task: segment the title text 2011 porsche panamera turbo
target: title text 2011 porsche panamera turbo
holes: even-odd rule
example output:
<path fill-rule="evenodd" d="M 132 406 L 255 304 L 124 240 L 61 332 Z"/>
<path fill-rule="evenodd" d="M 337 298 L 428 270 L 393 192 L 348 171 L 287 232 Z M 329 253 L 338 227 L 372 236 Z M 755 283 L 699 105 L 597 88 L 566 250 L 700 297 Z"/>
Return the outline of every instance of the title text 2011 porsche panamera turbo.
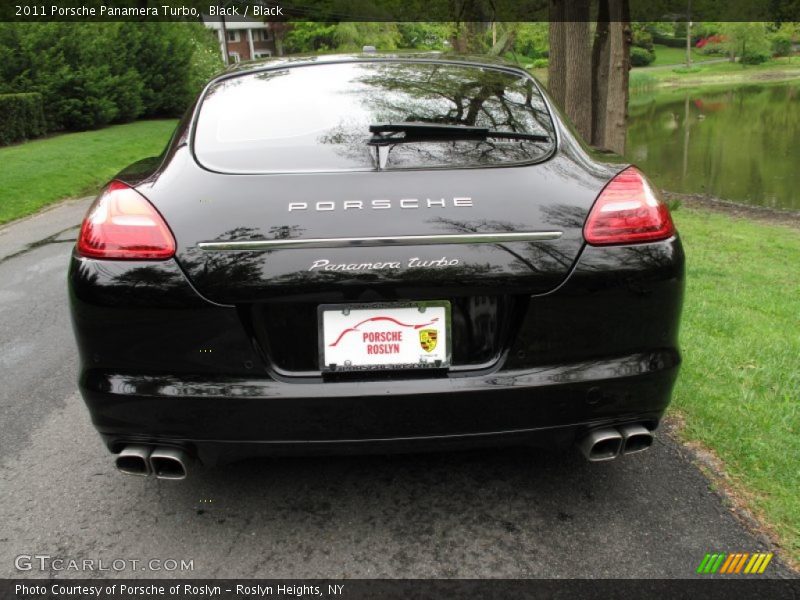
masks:
<path fill-rule="evenodd" d="M 212 80 L 178 127 L 163 155 L 128 166 L 104 189 L 84 220 L 69 270 L 71 309 L 81 360 L 79 385 L 96 427 L 124 472 L 181 479 L 190 461 L 208 464 L 267 454 L 433 449 L 486 444 L 578 445 L 590 460 L 605 460 L 647 448 L 668 402 L 680 363 L 677 336 L 683 289 L 683 251 L 669 214 L 644 176 L 634 167 L 586 149 L 527 72 L 509 65 L 439 57 L 342 56 L 274 61 L 238 67 Z"/>

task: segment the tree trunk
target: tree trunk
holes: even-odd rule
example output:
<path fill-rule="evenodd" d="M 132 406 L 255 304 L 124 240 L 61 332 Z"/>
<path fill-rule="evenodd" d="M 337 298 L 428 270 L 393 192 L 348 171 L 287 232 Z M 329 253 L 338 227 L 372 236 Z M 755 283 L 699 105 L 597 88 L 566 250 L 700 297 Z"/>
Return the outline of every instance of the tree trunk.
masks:
<path fill-rule="evenodd" d="M 609 15 L 608 0 L 599 0 L 597 24 L 592 51 L 592 97 L 593 111 L 591 144 L 597 146 L 603 146 L 606 123 L 606 107 L 608 100 L 608 82 L 610 62 Z"/>
<path fill-rule="evenodd" d="M 566 77 L 565 34 L 565 0 L 550 0 L 549 46 L 548 81 L 548 89 L 553 99 L 558 106 L 563 108 L 565 103 Z"/>
<path fill-rule="evenodd" d="M 590 46 L 589 0 L 550 0 L 550 48 L 548 78 L 548 88 L 555 102 L 561 106 L 581 136 L 596 146 L 622 154 L 625 150 L 630 59 L 630 49 L 632 38 L 628 0 L 599 0 L 598 19 L 595 38 Z"/>
<path fill-rule="evenodd" d="M 496 39 L 496 29 L 493 29 L 493 38 L 494 40 L 492 48 L 489 50 L 489 54 L 495 56 L 502 56 L 506 53 L 512 50 L 515 42 L 518 31 L 518 24 L 514 23 L 506 23 L 500 35 L 499 39 Z"/>
<path fill-rule="evenodd" d="M 609 34 L 610 40 L 610 63 L 604 132 L 602 146 L 621 155 L 625 152 L 627 125 L 627 113 L 629 90 L 630 50 L 632 39 L 632 32 L 629 19 L 629 7 L 628 0 L 609 0 L 610 24 Z"/>
<path fill-rule="evenodd" d="M 481 54 L 487 51 L 483 37 L 485 32 L 485 24 L 479 21 L 456 22 L 455 32 L 451 40 L 452 47 L 455 51 L 460 53 Z"/>
<path fill-rule="evenodd" d="M 283 56 L 284 52 L 284 40 L 286 35 L 291 28 L 291 24 L 280 22 L 271 22 L 269 25 L 273 35 L 275 50 L 277 56 Z"/>
<path fill-rule="evenodd" d="M 592 84 L 589 15 L 589 0 L 571 0 L 566 7 L 565 42 L 566 79 L 564 108 L 567 114 L 573 122 L 577 130 L 584 139 L 591 140 L 592 132 Z"/>

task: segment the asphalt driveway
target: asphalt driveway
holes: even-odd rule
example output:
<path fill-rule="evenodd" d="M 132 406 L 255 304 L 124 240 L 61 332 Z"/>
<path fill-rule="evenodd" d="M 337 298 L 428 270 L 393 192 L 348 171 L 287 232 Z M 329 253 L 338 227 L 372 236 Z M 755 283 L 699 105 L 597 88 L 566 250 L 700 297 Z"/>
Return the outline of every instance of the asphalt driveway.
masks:
<path fill-rule="evenodd" d="M 15 556 L 41 554 L 68 559 L 192 560 L 193 571 L 122 570 L 122 577 L 466 577 L 689 577 L 707 552 L 773 551 L 766 540 L 748 531 L 731 514 L 678 444 L 662 433 L 651 451 L 605 464 L 587 464 L 577 453 L 559 454 L 521 450 L 475 451 L 447 454 L 262 460 L 193 472 L 185 482 L 170 482 L 119 475 L 93 428 L 75 387 L 77 360 L 66 304 L 65 267 L 87 201 L 76 201 L 0 229 L 0 507 L 0 577 L 40 576 L 111 577 L 113 572 L 16 571 Z M 777 558 L 766 572 L 774 577 L 793 577 Z"/>

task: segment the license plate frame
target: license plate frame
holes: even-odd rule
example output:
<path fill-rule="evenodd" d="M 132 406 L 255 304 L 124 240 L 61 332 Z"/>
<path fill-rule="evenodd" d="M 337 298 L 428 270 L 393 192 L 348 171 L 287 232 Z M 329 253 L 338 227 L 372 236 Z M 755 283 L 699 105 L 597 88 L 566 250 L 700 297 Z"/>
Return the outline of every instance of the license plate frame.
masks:
<path fill-rule="evenodd" d="M 322 373 L 358 372 L 363 371 L 406 371 L 423 369 L 446 370 L 452 365 L 452 336 L 451 303 L 446 300 L 326 304 L 319 305 L 317 310 L 319 366 Z M 366 355 L 367 346 L 393 346 L 399 342 L 395 339 L 381 339 L 366 340 L 364 334 L 388 332 L 405 332 L 400 341 L 399 361 L 388 363 L 386 357 L 391 355 L 394 348 L 384 348 L 380 354 Z M 423 343 L 430 347 L 430 330 L 436 331 L 431 352 L 426 351 Z M 397 322 L 385 320 L 373 320 L 372 317 L 389 317 Z M 365 354 L 360 352 L 354 338 L 359 340 Z M 343 336 L 335 347 L 329 345 L 339 337 Z M 421 333 L 425 330 L 429 331 L 424 341 Z M 329 326 L 326 330 L 326 316 L 330 316 L 328 322 Z M 352 328 L 358 323 L 360 328 Z"/>

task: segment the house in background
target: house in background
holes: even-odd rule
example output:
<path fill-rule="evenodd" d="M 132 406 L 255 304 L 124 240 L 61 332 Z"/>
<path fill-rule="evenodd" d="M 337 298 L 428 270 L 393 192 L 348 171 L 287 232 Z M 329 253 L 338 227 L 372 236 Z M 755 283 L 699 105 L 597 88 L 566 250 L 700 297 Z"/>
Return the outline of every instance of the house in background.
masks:
<path fill-rule="evenodd" d="M 225 19 L 225 28 L 227 36 L 228 58 L 229 65 L 243 61 L 269 57 L 276 54 L 274 40 L 269 24 L 258 20 L 240 18 L 236 19 Z M 220 50 L 224 57 L 223 29 L 221 20 L 217 17 L 210 17 L 204 14 L 203 19 L 205 26 L 216 31 L 220 46 Z"/>

